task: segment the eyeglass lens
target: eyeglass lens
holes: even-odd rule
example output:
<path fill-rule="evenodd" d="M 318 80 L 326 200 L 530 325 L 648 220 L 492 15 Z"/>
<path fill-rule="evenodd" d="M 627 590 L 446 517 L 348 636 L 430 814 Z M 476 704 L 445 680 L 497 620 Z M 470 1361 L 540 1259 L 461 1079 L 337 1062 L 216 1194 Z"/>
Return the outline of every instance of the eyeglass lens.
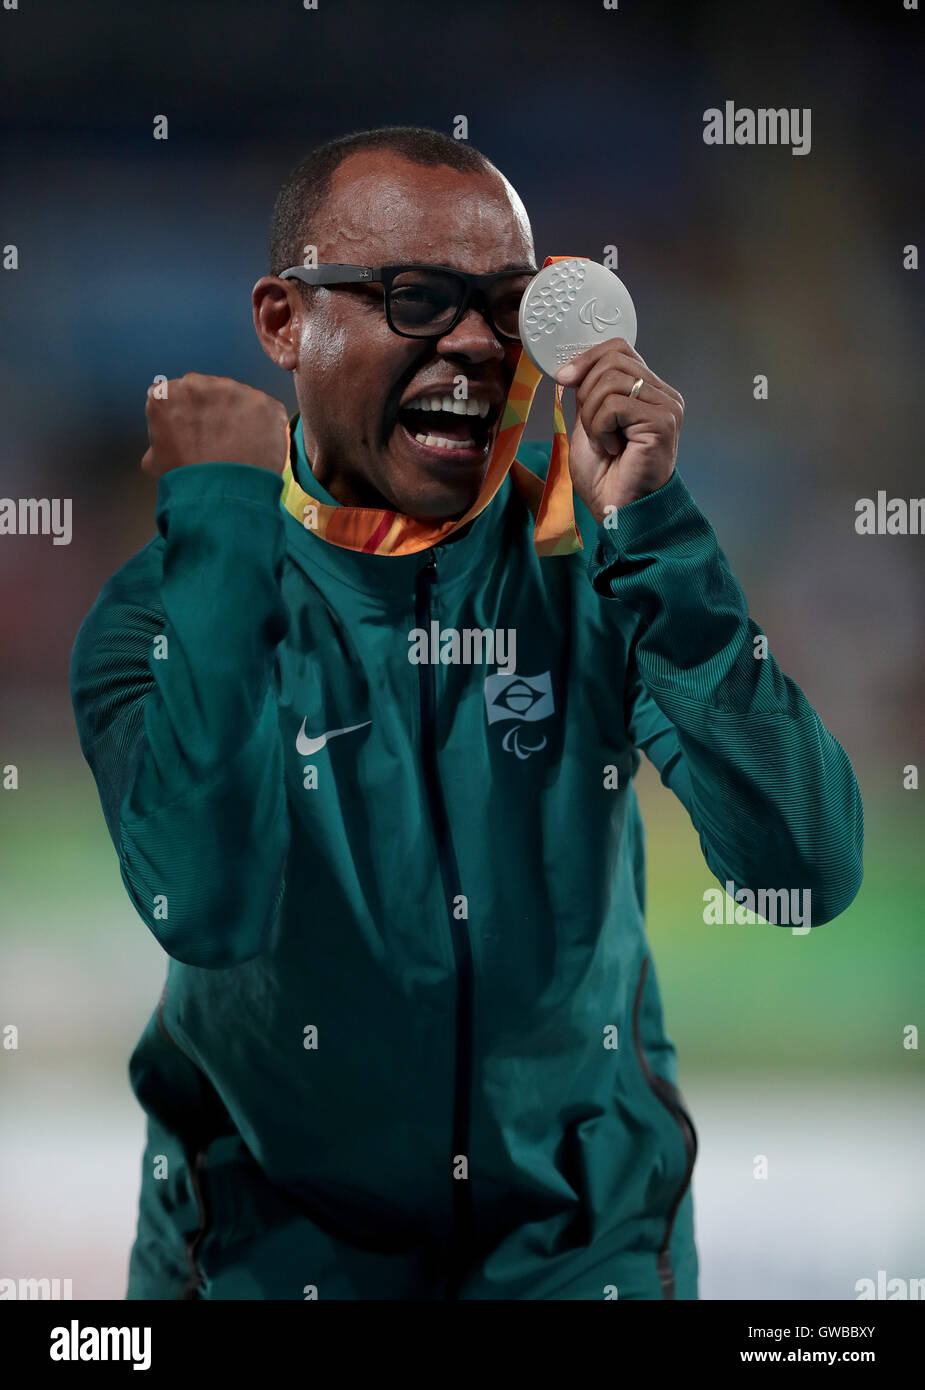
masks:
<path fill-rule="evenodd" d="M 411 269 L 397 273 L 392 282 L 389 300 L 389 310 L 395 328 L 413 336 L 430 336 L 448 330 L 457 314 L 465 293 L 465 282 L 442 271 Z M 530 282 L 529 276 L 513 276 L 493 283 L 488 292 L 488 304 L 493 321 L 499 332 L 508 337 L 519 338 L 518 313 L 521 299 Z"/>

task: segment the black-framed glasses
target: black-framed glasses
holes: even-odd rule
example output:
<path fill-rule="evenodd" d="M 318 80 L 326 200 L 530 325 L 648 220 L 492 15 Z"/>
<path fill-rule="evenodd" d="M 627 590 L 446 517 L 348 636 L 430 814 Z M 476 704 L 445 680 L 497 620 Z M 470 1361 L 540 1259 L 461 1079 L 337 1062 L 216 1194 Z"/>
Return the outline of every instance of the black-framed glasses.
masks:
<path fill-rule="evenodd" d="M 295 279 L 312 286 L 340 286 L 358 283 L 380 284 L 383 288 L 385 312 L 389 328 L 398 335 L 415 338 L 440 338 L 454 329 L 471 304 L 479 311 L 500 338 L 520 341 L 518 317 L 521 299 L 537 270 L 531 269 L 475 274 L 443 266 L 410 264 L 370 267 L 328 263 L 312 267 L 292 267 L 282 272 L 280 278 Z"/>

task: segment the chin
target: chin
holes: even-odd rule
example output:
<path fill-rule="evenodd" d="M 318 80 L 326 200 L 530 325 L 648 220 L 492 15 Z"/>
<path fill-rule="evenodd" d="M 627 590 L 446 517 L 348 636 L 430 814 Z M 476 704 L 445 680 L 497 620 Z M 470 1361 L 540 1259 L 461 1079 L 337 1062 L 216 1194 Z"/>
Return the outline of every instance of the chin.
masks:
<path fill-rule="evenodd" d="M 444 488 L 439 490 L 423 486 L 410 494 L 404 489 L 408 499 L 404 505 L 399 504 L 396 509 L 408 516 L 426 523 L 437 524 L 452 520 L 457 520 L 467 512 L 477 499 L 481 487 L 481 483 L 474 490 L 470 488 L 465 490 Z"/>
<path fill-rule="evenodd" d="M 487 439 L 476 449 L 455 449 L 429 446 L 410 439 L 400 425 L 388 453 L 389 468 L 394 484 L 386 494 L 395 499 L 396 510 L 422 521 L 435 523 L 459 519 L 478 499 L 488 469 L 493 438 Z"/>

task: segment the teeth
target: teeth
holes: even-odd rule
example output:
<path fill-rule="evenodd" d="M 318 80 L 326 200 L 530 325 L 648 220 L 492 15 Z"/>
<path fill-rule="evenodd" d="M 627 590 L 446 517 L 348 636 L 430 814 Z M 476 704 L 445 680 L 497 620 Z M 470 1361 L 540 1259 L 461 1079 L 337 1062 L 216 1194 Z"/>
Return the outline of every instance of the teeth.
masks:
<path fill-rule="evenodd" d="M 426 445 L 446 448 L 450 449 L 471 448 L 474 442 L 471 438 L 464 440 L 453 440 L 440 436 L 436 436 L 428 434 L 417 433 L 414 437 L 417 441 Z"/>
<path fill-rule="evenodd" d="M 473 416 L 477 415 L 481 418 L 486 418 L 491 408 L 488 401 L 472 399 L 466 400 L 455 400 L 449 396 L 431 396 L 419 398 L 411 403 L 415 409 L 427 411 L 439 411 L 443 410 L 456 414 Z"/>

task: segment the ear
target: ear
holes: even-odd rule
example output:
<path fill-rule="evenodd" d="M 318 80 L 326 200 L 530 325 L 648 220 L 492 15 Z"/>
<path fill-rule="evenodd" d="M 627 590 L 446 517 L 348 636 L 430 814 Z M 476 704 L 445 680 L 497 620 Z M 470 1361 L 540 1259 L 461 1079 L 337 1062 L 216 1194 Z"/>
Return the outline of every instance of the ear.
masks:
<path fill-rule="evenodd" d="M 300 318 L 304 308 L 295 285 L 276 276 L 263 276 L 255 285 L 252 294 L 254 326 L 262 347 L 269 358 L 284 370 L 293 371 L 298 367 L 298 344 L 300 329 Z"/>

